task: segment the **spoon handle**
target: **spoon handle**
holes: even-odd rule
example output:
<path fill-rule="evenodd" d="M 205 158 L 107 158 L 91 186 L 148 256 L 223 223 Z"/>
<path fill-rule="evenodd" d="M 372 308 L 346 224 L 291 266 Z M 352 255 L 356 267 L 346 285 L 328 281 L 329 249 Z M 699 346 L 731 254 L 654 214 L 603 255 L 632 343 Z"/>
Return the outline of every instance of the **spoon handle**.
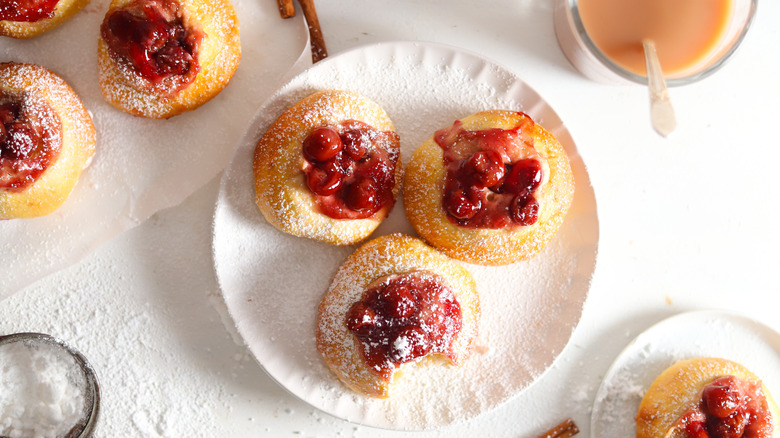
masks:
<path fill-rule="evenodd" d="M 665 137 L 669 135 L 676 127 L 676 119 L 673 107 L 671 103 L 661 67 L 658 58 L 654 42 L 648 39 L 642 40 L 646 62 L 650 101 L 650 111 L 651 121 L 654 128 L 659 134 Z"/>

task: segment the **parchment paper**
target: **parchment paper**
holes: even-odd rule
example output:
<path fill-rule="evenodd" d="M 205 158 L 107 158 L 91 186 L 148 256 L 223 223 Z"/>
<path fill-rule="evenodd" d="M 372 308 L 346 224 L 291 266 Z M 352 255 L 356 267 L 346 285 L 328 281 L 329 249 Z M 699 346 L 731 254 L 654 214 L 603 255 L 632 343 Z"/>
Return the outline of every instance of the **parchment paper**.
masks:
<path fill-rule="evenodd" d="M 176 205 L 213 178 L 224 168 L 255 111 L 280 84 L 312 64 L 305 22 L 300 11 L 294 18 L 282 19 L 273 0 L 234 0 L 240 24 L 242 59 L 237 72 L 228 87 L 214 99 L 198 109 L 166 120 L 149 120 L 132 116 L 114 108 L 103 99 L 99 86 L 97 68 L 97 45 L 100 25 L 108 8 L 109 0 L 95 0 L 65 24 L 34 39 L 22 40 L 0 37 L 0 61 L 28 62 L 43 65 L 63 77 L 76 92 L 92 115 L 97 133 L 97 150 L 91 165 L 82 175 L 70 197 L 60 209 L 47 217 L 0 221 L 0 301 L 42 277 L 71 265 L 116 235 L 141 223 L 159 210 Z"/>

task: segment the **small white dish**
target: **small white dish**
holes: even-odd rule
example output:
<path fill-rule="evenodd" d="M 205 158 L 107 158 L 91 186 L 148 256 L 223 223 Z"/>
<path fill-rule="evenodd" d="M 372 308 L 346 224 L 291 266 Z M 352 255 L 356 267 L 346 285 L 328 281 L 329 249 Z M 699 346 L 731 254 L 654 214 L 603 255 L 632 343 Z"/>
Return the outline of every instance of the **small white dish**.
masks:
<path fill-rule="evenodd" d="M 677 361 L 697 357 L 718 357 L 738 362 L 759 376 L 773 394 L 780 392 L 780 334 L 767 326 L 745 316 L 721 311 L 695 311 L 675 315 L 652 326 L 632 341 L 618 356 L 606 374 L 595 398 L 591 421 L 591 433 L 593 438 L 635 437 L 636 430 L 634 419 L 644 393 L 659 374 Z"/>

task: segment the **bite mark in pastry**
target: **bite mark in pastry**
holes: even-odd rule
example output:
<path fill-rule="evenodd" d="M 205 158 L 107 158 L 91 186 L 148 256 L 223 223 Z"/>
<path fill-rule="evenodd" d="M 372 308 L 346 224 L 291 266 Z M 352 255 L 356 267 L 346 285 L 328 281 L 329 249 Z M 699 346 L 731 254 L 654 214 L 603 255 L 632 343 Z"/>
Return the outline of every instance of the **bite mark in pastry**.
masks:
<path fill-rule="evenodd" d="M 696 358 L 678 362 L 667 369 L 653 382 L 643 398 L 636 417 L 637 438 L 775 438 L 780 436 L 780 413 L 768 390 L 758 377 L 738 363 L 720 358 Z"/>
<path fill-rule="evenodd" d="M 284 112 L 266 131 L 256 146 L 253 165 L 257 205 L 266 219 L 279 230 L 296 236 L 305 237 L 337 245 L 348 245 L 364 240 L 390 212 L 400 189 L 401 176 L 400 143 L 391 121 L 379 105 L 355 92 L 328 90 L 308 96 Z"/>
<path fill-rule="evenodd" d="M 327 293 L 319 307 L 317 334 L 317 347 L 328 365 L 343 383 L 359 393 L 374 397 L 389 397 L 394 380 L 406 366 L 433 366 L 439 364 L 460 365 L 469 357 L 477 334 L 480 309 L 474 280 L 466 269 L 444 255 L 415 238 L 399 234 L 378 237 L 363 245 L 345 261 L 335 276 Z"/>
<path fill-rule="evenodd" d="M 41 66 L 17 63 L 0 63 L 0 219 L 27 218 L 46 215 L 56 210 L 70 194 L 82 171 L 86 167 L 95 151 L 96 139 L 91 117 L 76 94 L 60 77 Z"/>
<path fill-rule="evenodd" d="M 0 3 L 0 35 L 16 38 L 31 38 L 41 34 L 57 26 L 70 18 L 88 4 L 90 0 L 5 0 Z"/>
<path fill-rule="evenodd" d="M 564 149 L 556 139 L 524 113 L 495 110 L 478 113 L 457 121 L 451 127 L 439 130 L 416 150 L 406 170 L 404 193 L 404 201 L 407 217 L 421 237 L 451 257 L 477 264 L 500 265 L 528 259 L 543 249 L 560 227 L 573 199 L 574 183 L 572 171 Z"/>
<path fill-rule="evenodd" d="M 131 114 L 151 118 L 166 118 L 197 108 L 215 96 L 228 84 L 240 61 L 240 47 L 238 21 L 231 0 L 113 0 L 101 26 L 101 35 L 98 45 L 98 60 L 101 89 L 106 100 L 118 108 Z"/>

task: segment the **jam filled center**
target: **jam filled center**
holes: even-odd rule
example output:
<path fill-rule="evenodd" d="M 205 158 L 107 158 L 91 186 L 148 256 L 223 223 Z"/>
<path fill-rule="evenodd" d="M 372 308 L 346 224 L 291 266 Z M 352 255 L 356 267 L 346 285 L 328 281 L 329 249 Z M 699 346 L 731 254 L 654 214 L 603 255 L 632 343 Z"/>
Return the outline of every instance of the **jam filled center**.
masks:
<path fill-rule="evenodd" d="M 180 88 L 190 83 L 200 70 L 196 53 L 204 33 L 187 28 L 183 19 L 179 3 L 174 0 L 138 0 L 121 8 L 110 11 L 102 24 L 101 33 L 112 55 L 130 67 L 141 76 L 154 84 L 158 84 L 169 78 L 175 78 L 176 87 Z"/>
<path fill-rule="evenodd" d="M 541 157 L 533 146 L 533 139 L 524 131 L 533 126 L 533 121 L 526 115 L 517 127 L 510 129 L 497 128 L 475 131 L 466 131 L 459 120 L 450 127 L 437 131 L 433 139 L 443 150 L 443 160 L 446 173 L 443 193 L 442 206 L 449 220 L 458 225 L 470 228 L 486 228 L 490 229 L 509 228 L 532 225 L 538 220 L 539 204 L 535 195 L 544 178 Z"/>
<path fill-rule="evenodd" d="M 689 411 L 683 416 L 682 425 L 689 438 L 771 438 L 773 434 L 772 416 L 760 384 L 741 380 L 733 376 L 724 376 L 715 380 L 703 388 L 700 403 L 696 408 Z"/>
<path fill-rule="evenodd" d="M 28 100 L 15 100 L 0 99 L 0 189 L 19 191 L 32 184 L 49 166 L 61 149 L 61 138 L 59 134 L 61 127 L 60 120 L 56 113 L 45 103 L 33 103 Z"/>
<path fill-rule="evenodd" d="M 462 326 L 461 309 L 453 291 L 446 286 L 443 279 L 433 273 L 416 272 L 408 274 L 391 276 L 363 292 L 362 299 L 352 305 L 346 317 L 346 326 L 361 342 L 363 356 L 367 365 L 386 379 L 401 364 L 417 360 L 429 354 L 440 353 L 454 361 L 453 343 Z"/>
<path fill-rule="evenodd" d="M 380 131 L 362 122 L 355 120 L 348 120 L 335 125 L 316 128 L 303 140 L 302 149 L 304 160 L 303 169 L 306 185 L 313 194 L 320 212 L 334 219 L 361 219 L 370 217 L 386 206 L 391 206 L 394 202 L 393 190 L 395 186 L 395 170 L 398 159 L 398 135 L 394 132 Z"/>
<path fill-rule="evenodd" d="M 0 4 L 0 20 L 23 22 L 35 22 L 44 19 L 52 18 L 59 0 L 3 0 Z"/>

